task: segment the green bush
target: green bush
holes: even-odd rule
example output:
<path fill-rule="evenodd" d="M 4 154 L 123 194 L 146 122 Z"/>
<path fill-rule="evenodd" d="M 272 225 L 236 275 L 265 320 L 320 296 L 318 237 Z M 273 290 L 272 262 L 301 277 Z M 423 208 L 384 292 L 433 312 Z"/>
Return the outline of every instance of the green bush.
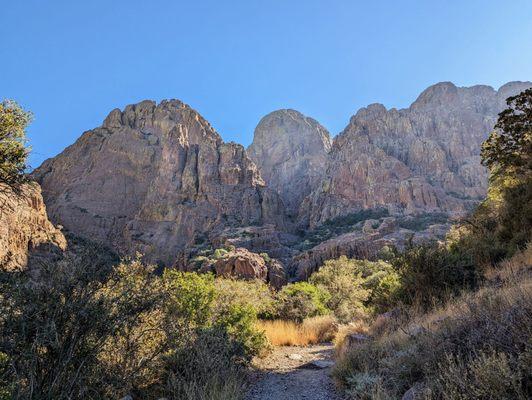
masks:
<path fill-rule="evenodd" d="M 381 312 L 390 307 L 394 302 L 400 285 L 399 276 L 391 264 L 383 261 L 373 261 L 352 259 L 343 256 L 334 260 L 327 260 L 322 267 L 309 278 L 310 282 L 329 294 L 326 305 L 341 322 L 349 322 L 369 312 Z"/>
<path fill-rule="evenodd" d="M 357 260 L 351 260 L 343 256 L 335 260 L 327 260 L 323 266 L 309 278 L 309 282 L 322 290 L 328 294 L 328 299 L 325 304 L 341 322 L 348 322 L 365 312 L 364 302 L 366 301 L 369 295 L 368 291 L 363 285 L 364 281 L 359 270 Z"/>
<path fill-rule="evenodd" d="M 184 272 L 173 270 L 165 270 L 163 277 L 165 284 L 170 295 L 170 312 L 183 319 L 185 323 L 192 323 L 199 328 L 207 325 L 212 317 L 212 311 L 215 295 L 214 276 L 211 274 L 198 274 L 194 272 Z"/>
<path fill-rule="evenodd" d="M 301 322 L 307 318 L 328 313 L 329 311 L 326 305 L 329 299 L 329 294 L 325 291 L 307 282 L 298 282 L 284 286 L 278 294 L 277 299 L 277 316 L 282 319 L 291 320 Z"/>
<path fill-rule="evenodd" d="M 477 287 L 481 278 L 481 273 L 471 254 L 465 249 L 458 247 L 447 247 L 436 244 L 429 244 L 411 248 L 399 255 L 393 260 L 393 264 L 399 275 L 400 285 L 398 292 L 398 297 L 403 303 L 411 305 L 415 304 L 427 309 L 431 307 L 436 303 L 440 303 L 463 290 Z"/>
<path fill-rule="evenodd" d="M 135 260 L 104 268 L 100 265 L 82 261 L 74 255 L 52 263 L 45 263 L 30 272 L 0 272 L 0 396 L 11 399 L 37 398 L 44 400 L 121 398 L 127 394 L 140 398 L 225 399 L 240 398 L 245 377 L 244 365 L 267 345 L 264 335 L 255 328 L 257 312 L 253 305 L 236 299 L 222 304 L 217 297 L 219 293 L 212 275 L 167 271 L 161 276 L 156 275 L 153 268 Z"/>
<path fill-rule="evenodd" d="M 250 305 L 255 311 L 259 318 L 264 319 L 271 319 L 275 312 L 275 304 L 274 293 L 268 284 L 260 280 L 241 280 L 230 278 L 217 278 L 214 282 L 216 292 L 215 305 L 215 310 L 222 310 L 230 305 Z"/>

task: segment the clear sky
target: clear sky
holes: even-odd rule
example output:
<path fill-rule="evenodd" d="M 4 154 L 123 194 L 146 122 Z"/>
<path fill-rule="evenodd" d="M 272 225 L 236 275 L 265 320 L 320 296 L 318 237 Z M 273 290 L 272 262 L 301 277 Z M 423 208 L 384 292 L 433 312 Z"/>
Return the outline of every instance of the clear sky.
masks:
<path fill-rule="evenodd" d="M 263 115 L 278 108 L 293 108 L 317 119 L 335 135 L 340 132 L 356 109 L 377 101 L 388 107 L 406 107 L 430 84 L 449 80 L 462 87 L 481 83 L 498 87 L 509 80 L 532 80 L 532 0 L 395 1 L 239 0 L 232 1 L 94 0 L 0 0 L 0 98 L 12 98 L 34 113 L 36 118 L 29 131 L 33 153 L 29 162 L 35 167 L 73 142 L 84 131 L 99 126 L 110 110 L 146 99 L 178 98 L 192 106 L 211 122 L 226 141 L 232 140 L 247 146 L 251 141 L 254 128 Z"/>

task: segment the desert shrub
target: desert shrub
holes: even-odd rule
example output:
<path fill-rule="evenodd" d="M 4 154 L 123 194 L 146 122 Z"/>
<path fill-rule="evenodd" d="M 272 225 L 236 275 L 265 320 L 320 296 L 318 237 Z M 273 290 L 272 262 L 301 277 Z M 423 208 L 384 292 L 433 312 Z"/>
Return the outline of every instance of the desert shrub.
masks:
<path fill-rule="evenodd" d="M 301 322 L 306 318 L 325 314 L 329 311 L 326 306 L 329 299 L 329 294 L 325 291 L 308 282 L 297 282 L 283 287 L 277 295 L 277 308 L 276 313 L 279 318 Z"/>
<path fill-rule="evenodd" d="M 425 393 L 436 399 L 472 398 L 481 399 L 506 398 L 530 398 L 532 377 L 530 373 L 530 340 L 532 321 L 530 282 L 529 276 L 508 286 L 486 287 L 475 293 L 467 293 L 451 301 L 444 306 L 427 314 L 414 315 L 396 330 L 386 331 L 343 352 L 334 371 L 334 375 L 351 394 L 353 399 L 357 399 L 363 374 L 367 374 L 375 384 L 371 389 L 378 389 L 380 395 L 367 398 L 399 398 L 410 388 L 415 385 L 426 388 Z M 462 393 L 461 397 L 453 396 L 458 392 Z"/>
<path fill-rule="evenodd" d="M 229 278 L 217 278 L 214 282 L 216 294 L 215 303 L 215 310 L 221 310 L 229 305 L 250 305 L 255 311 L 258 317 L 264 319 L 271 318 L 275 311 L 275 302 L 274 295 L 271 288 L 264 282 L 260 280 L 241 280 Z"/>
<path fill-rule="evenodd" d="M 232 339 L 239 343 L 243 347 L 245 355 L 249 357 L 258 354 L 267 347 L 267 341 L 263 332 L 256 328 L 257 316 L 256 310 L 252 305 L 246 304 L 232 304 L 225 308 L 216 318 L 216 326 L 225 329 Z"/>
<path fill-rule="evenodd" d="M 478 286 L 481 273 L 469 252 L 459 247 L 451 248 L 436 244 L 431 244 L 413 247 L 400 254 L 393 260 L 393 264 L 399 275 L 400 287 L 397 293 L 398 298 L 405 304 L 415 304 L 428 309 L 437 302 L 441 302 L 453 295 L 458 294 L 461 290 L 474 288 Z"/>
<path fill-rule="evenodd" d="M 0 400 L 8 400 L 12 398 L 13 387 L 11 373 L 9 369 L 9 360 L 8 356 L 4 353 L 0 353 Z"/>
<path fill-rule="evenodd" d="M 523 387 L 523 375 L 527 373 L 523 368 L 524 366 L 510 360 L 505 352 L 481 352 L 470 355 L 465 359 L 450 355 L 446 356 L 438 366 L 436 381 L 434 385 L 436 394 L 439 398 L 460 400 L 509 399 L 524 400 L 528 398 Z"/>
<path fill-rule="evenodd" d="M 170 295 L 169 304 L 170 312 L 174 314 L 177 318 L 183 319 L 184 323 L 192 323 L 199 328 L 208 325 L 212 316 L 212 312 L 215 295 L 214 276 L 211 274 L 199 274 L 192 272 L 184 272 L 173 270 L 165 270 L 163 277 L 165 284 Z"/>
<path fill-rule="evenodd" d="M 368 290 L 363 287 L 364 282 L 356 260 L 351 260 L 343 256 L 335 260 L 327 260 L 323 266 L 309 278 L 309 282 L 328 293 L 328 299 L 326 305 L 341 322 L 347 322 L 362 314 L 365 311 L 364 302 L 369 296 Z"/>
<path fill-rule="evenodd" d="M 173 399 L 224 400 L 236 400 L 241 399 L 244 392 L 244 383 L 243 378 L 246 352 L 241 343 L 230 337 L 224 328 L 214 327 L 199 330 L 186 341 L 185 345 L 165 357 L 165 366 L 162 380 L 164 385 L 160 393 Z"/>
<path fill-rule="evenodd" d="M 217 293 L 212 275 L 167 271 L 161 276 L 154 273 L 154 268 L 135 260 L 104 268 L 99 264 L 92 265 L 89 258 L 69 256 L 57 262 L 45 263 L 28 272 L 0 272 L 0 394 L 9 399 L 82 399 L 120 398 L 128 394 L 145 399 L 166 397 L 189 399 L 238 399 L 245 377 L 243 365 L 266 346 L 264 334 L 256 328 L 256 311 L 251 304 L 232 302 L 220 307 L 216 302 Z M 207 360 L 210 367 L 201 365 Z M 184 371 L 190 367 L 195 373 Z"/>
<path fill-rule="evenodd" d="M 348 322 L 364 315 L 368 312 L 380 311 L 384 310 L 394 303 L 396 293 L 399 287 L 399 277 L 392 265 L 383 261 L 374 261 L 351 259 L 344 256 L 334 260 L 327 260 L 322 267 L 309 278 L 309 282 L 326 291 L 330 295 L 326 305 L 342 323 Z"/>
<path fill-rule="evenodd" d="M 65 399 L 76 398 L 94 398 L 103 395 L 107 389 L 106 372 L 101 369 L 98 357 L 108 339 L 117 332 L 133 324 L 139 315 L 157 305 L 158 297 L 145 288 L 149 281 L 141 282 L 137 291 L 130 285 L 124 285 L 124 291 L 109 293 L 104 293 L 106 282 L 120 281 L 119 270 L 103 271 L 93 269 L 91 264 L 81 263 L 74 259 L 65 259 L 55 263 L 43 263 L 39 269 L 14 273 L 2 273 L 1 280 L 3 296 L 1 306 L 1 332 L 0 350 L 8 355 L 10 367 L 16 380 L 13 398 Z M 134 280 L 136 274 L 132 273 L 127 279 Z"/>
<path fill-rule="evenodd" d="M 216 261 L 217 260 L 224 258 L 228 253 L 228 252 L 226 249 L 222 248 L 218 248 L 214 250 L 213 257 Z"/>

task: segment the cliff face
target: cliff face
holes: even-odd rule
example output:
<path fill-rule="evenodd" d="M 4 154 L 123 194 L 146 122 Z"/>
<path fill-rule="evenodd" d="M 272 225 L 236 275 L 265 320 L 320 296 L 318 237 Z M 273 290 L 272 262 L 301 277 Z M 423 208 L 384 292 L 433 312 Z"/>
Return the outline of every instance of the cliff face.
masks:
<path fill-rule="evenodd" d="M 0 268 L 7 270 L 14 270 L 23 268 L 27 266 L 29 255 L 35 252 L 43 252 L 52 247 L 56 247 L 62 250 L 66 249 L 66 241 L 60 230 L 53 226 L 48 219 L 40 188 L 34 184 L 26 184 L 22 189 L 20 194 L 15 194 L 4 185 L 0 185 Z"/>
<path fill-rule="evenodd" d="M 296 218 L 301 214 L 305 214 L 305 210 L 300 210 L 300 206 L 304 198 L 310 194 L 312 189 L 318 185 L 324 174 L 327 156 L 332 144 L 328 131 L 315 120 L 293 110 L 278 110 L 267 115 L 261 120 L 255 130 L 253 141 L 247 150 L 250 157 L 260 168 L 261 174 L 268 186 L 279 193 L 290 215 Z"/>
<path fill-rule="evenodd" d="M 475 86 L 467 88 L 458 88 L 450 82 L 436 84 L 426 89 L 408 109 L 399 110 L 393 109 L 388 110 L 380 104 L 374 104 L 360 110 L 351 119 L 347 127 L 334 141 L 326 163 L 324 177 L 320 184 L 315 186 L 301 208 L 308 211 L 309 226 L 316 226 L 327 220 L 363 209 L 385 207 L 392 213 L 410 213 L 442 211 L 452 213 L 462 213 L 485 196 L 487 185 L 487 170 L 481 166 L 479 154 L 482 143 L 493 128 L 498 114 L 503 108 L 507 97 L 518 93 L 532 84 L 524 82 L 513 82 L 505 85 L 497 91 L 487 86 Z"/>
<path fill-rule="evenodd" d="M 62 225 L 71 232 L 109 245 L 121 254 L 144 253 L 147 260 L 186 269 L 195 268 L 194 261 L 221 247 L 245 248 L 281 261 L 275 270 L 306 276 L 321 264 L 324 259 L 344 254 L 355 257 L 372 257 L 385 245 L 400 247 L 413 237 L 420 241 L 444 235 L 450 218 L 464 213 L 485 195 L 488 173 L 480 164 L 480 146 L 494 126 L 498 113 L 504 108 L 506 98 L 532 86 L 531 82 L 512 82 L 496 90 L 486 86 L 460 88 L 450 83 L 440 83 L 426 89 L 409 108 L 397 110 L 374 104 L 357 111 L 344 130 L 332 142 L 326 129 L 313 119 L 292 110 L 278 110 L 264 117 L 258 125 L 248 153 L 238 144 L 224 143 L 216 131 L 194 110 L 177 100 L 156 103 L 147 101 L 111 112 L 101 127 L 86 132 L 60 155 L 46 162 L 32 174 L 40 184 L 51 220 Z M 270 272 L 261 267 L 248 269 L 269 280 Z M 301 230 L 296 237 L 292 225 L 295 220 Z"/>
<path fill-rule="evenodd" d="M 177 100 L 158 103 L 147 101 L 125 107 L 123 112 L 117 109 L 111 112 L 101 127 L 84 133 L 75 143 L 58 156 L 45 162 L 32 174 L 42 187 L 50 218 L 72 232 L 110 245 L 124 255 L 140 251 L 152 262 L 172 263 L 180 251 L 194 242 L 198 236 L 230 226 L 272 224 L 280 228 L 284 227 L 284 211 L 279 197 L 265 186 L 255 165 L 247 156 L 243 147 L 233 143 L 224 143 L 216 131 L 194 110 Z"/>

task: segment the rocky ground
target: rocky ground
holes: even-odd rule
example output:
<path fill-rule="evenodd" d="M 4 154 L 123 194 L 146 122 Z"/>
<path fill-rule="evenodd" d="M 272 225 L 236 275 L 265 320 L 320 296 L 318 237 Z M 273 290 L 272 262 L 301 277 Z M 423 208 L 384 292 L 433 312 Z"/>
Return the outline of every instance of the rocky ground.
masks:
<path fill-rule="evenodd" d="M 333 359 L 334 348 L 332 344 L 321 344 L 307 347 L 277 347 L 271 355 L 263 359 L 257 359 L 254 363 L 256 370 L 250 390 L 246 398 L 248 400 L 296 400 L 300 399 L 311 400 L 342 400 L 340 394 L 335 390 L 335 386 L 330 376 Z"/>

